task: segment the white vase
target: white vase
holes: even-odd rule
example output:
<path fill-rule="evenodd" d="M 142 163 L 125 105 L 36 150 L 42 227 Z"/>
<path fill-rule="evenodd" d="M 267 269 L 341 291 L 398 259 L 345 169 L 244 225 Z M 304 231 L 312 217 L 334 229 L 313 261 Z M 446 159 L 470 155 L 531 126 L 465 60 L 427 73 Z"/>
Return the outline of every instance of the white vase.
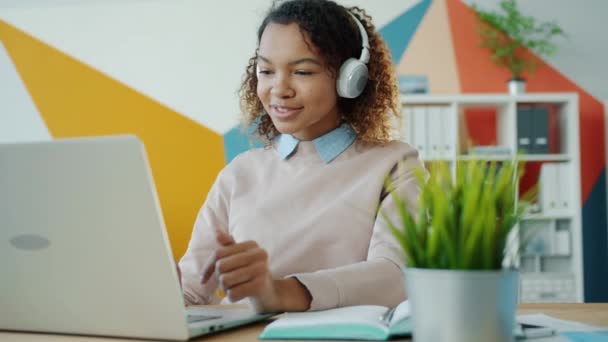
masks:
<path fill-rule="evenodd" d="M 512 95 L 516 95 L 525 93 L 526 87 L 526 81 L 522 79 L 512 79 L 508 81 L 508 89 L 510 94 Z"/>
<path fill-rule="evenodd" d="M 413 324 L 413 333 L 415 342 L 438 342 L 442 341 L 461 342 L 512 342 L 514 338 L 515 317 L 516 313 L 518 288 L 518 272 L 510 270 L 486 271 L 467 271 L 406 268 L 404 272 L 406 285 L 406 291 L 411 304 Z"/>

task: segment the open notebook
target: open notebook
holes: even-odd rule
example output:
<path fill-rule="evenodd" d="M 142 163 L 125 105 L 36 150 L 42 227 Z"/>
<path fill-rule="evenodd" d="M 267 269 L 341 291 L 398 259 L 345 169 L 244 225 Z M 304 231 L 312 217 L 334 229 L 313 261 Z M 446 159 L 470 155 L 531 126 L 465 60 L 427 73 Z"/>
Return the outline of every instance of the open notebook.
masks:
<path fill-rule="evenodd" d="M 397 336 L 410 336 L 412 329 L 410 315 L 410 306 L 408 300 L 391 309 L 383 306 L 364 305 L 339 308 L 321 311 L 309 312 L 288 313 L 277 319 L 266 327 L 260 336 L 261 339 L 346 339 L 369 340 L 385 340 Z"/>

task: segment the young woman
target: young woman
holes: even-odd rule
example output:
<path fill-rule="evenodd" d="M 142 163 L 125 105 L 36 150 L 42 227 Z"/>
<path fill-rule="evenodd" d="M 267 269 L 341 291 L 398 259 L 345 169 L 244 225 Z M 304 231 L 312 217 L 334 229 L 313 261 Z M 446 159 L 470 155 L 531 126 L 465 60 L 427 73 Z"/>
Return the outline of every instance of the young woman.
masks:
<path fill-rule="evenodd" d="M 389 51 L 365 12 L 358 8 L 346 8 L 328 0 L 293 0 L 279 3 L 271 8 L 258 30 L 258 48 L 250 61 L 240 90 L 245 126 L 255 125 L 257 135 L 266 142 L 266 147 L 251 150 L 237 157 L 220 172 L 197 218 L 189 246 L 180 263 L 182 285 L 186 301 L 191 304 L 217 303 L 220 299 L 216 293 L 218 286 L 232 302 L 248 298 L 258 312 L 317 310 L 349 305 L 370 304 L 393 306 L 405 299 L 402 275 L 403 258 L 398 245 L 377 210 L 382 210 L 395 220 L 398 216 L 394 203 L 383 185 L 387 174 L 392 177 L 395 191 L 406 200 L 409 210 L 415 211 L 419 189 L 411 170 L 423 166 L 416 151 L 407 144 L 391 140 L 391 120 L 401 112 Z"/>

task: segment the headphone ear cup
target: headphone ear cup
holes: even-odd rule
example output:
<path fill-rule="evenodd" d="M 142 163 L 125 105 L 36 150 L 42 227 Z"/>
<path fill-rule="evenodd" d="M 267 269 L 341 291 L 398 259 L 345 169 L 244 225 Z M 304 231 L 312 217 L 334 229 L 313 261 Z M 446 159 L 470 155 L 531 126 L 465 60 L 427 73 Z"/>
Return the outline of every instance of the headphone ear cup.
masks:
<path fill-rule="evenodd" d="M 336 88 L 339 96 L 345 98 L 356 98 L 362 93 L 368 80 L 368 70 L 366 64 L 355 58 L 349 58 L 341 66 L 338 74 Z"/>

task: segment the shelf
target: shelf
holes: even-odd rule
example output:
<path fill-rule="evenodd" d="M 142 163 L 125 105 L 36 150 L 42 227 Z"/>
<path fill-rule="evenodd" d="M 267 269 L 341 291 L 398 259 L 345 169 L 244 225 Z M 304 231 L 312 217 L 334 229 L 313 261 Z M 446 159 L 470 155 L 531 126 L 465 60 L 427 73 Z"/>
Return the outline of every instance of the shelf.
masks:
<path fill-rule="evenodd" d="M 523 161 L 561 161 L 566 162 L 571 160 L 569 159 L 571 159 L 569 154 L 522 154 L 524 155 L 520 155 L 519 159 Z"/>
<path fill-rule="evenodd" d="M 518 160 L 523 161 L 546 161 L 563 162 L 567 162 L 571 160 L 570 156 L 567 154 L 540 154 L 536 155 L 532 154 L 519 155 Z M 455 158 L 458 160 L 494 160 L 501 161 L 512 160 L 515 158 L 513 155 L 495 154 L 483 155 L 461 155 Z"/>
<path fill-rule="evenodd" d="M 522 221 L 547 220 L 572 219 L 574 215 L 568 213 L 556 214 L 544 214 L 540 213 L 542 214 L 527 214 L 523 215 L 521 219 Z"/>
<path fill-rule="evenodd" d="M 422 160 L 426 163 L 445 162 L 450 163 L 454 162 L 454 158 L 439 158 L 435 157 L 431 158 L 427 157 Z"/>
<path fill-rule="evenodd" d="M 461 155 L 456 158 L 458 160 L 466 161 L 473 160 L 494 161 L 505 161 L 514 159 L 512 155 L 496 154 L 490 154 L 488 155 Z"/>
<path fill-rule="evenodd" d="M 522 273 L 523 278 L 535 278 L 541 282 L 553 278 L 565 278 L 572 281 L 572 300 L 580 301 L 584 298 L 583 285 L 582 262 L 580 165 L 579 96 L 576 92 L 551 93 L 531 92 L 515 95 L 500 93 L 438 94 L 401 94 L 401 102 L 405 119 L 401 129 L 406 141 L 420 147 L 423 160 L 429 165 L 438 161 L 447 162 L 451 172 L 455 174 L 459 163 L 477 160 L 484 164 L 500 164 L 516 161 L 529 164 L 533 172 L 525 180 L 532 182 L 534 176 L 540 178 L 539 164 L 546 165 L 545 172 L 554 172 L 544 177 L 546 182 L 544 199 L 552 198 L 560 203 L 559 207 L 554 208 L 545 203 L 545 211 L 538 211 L 541 207 L 540 184 L 539 189 L 539 204 L 533 212 L 525 212 L 513 233 L 520 234 L 519 239 L 539 229 L 539 236 L 548 247 L 544 255 L 534 253 L 535 249 L 521 250 L 516 262 L 525 267 L 522 271 L 542 270 L 542 272 Z M 536 104 L 548 105 L 551 110 L 549 114 L 555 125 L 549 127 L 549 133 L 558 138 L 548 153 L 537 154 L 520 152 L 518 146 L 518 128 L 522 130 L 527 126 L 518 123 L 518 110 L 523 106 Z M 475 132 L 460 130 L 461 125 L 477 119 L 481 120 L 476 130 L 487 129 L 487 140 L 473 137 Z M 557 237 L 563 238 L 562 230 L 567 232 L 569 239 L 569 249 L 557 248 Z M 486 112 L 491 113 L 492 118 L 478 118 L 474 115 L 466 116 L 467 110 L 479 108 L 479 116 Z M 462 142 L 468 142 L 467 147 L 481 147 L 475 150 L 469 148 L 461 149 Z M 437 153 L 438 146 L 446 146 L 445 153 Z M 548 181 L 556 172 L 559 176 L 555 182 Z M 516 240 L 521 244 L 526 240 Z M 561 206 L 565 202 L 568 206 Z"/>
<path fill-rule="evenodd" d="M 531 258 L 545 258 L 549 257 L 550 258 L 570 258 L 571 256 L 571 254 L 538 254 L 528 253 L 526 254 L 521 254 L 520 257 Z"/>
<path fill-rule="evenodd" d="M 512 95 L 504 93 L 463 94 L 456 95 L 452 94 L 447 94 L 443 95 L 439 94 L 401 94 L 401 99 L 402 105 L 422 105 L 426 104 L 437 105 L 449 105 L 456 102 L 460 105 L 491 105 L 495 106 L 506 105 L 512 101 L 519 103 L 558 103 L 556 104 L 566 103 L 576 98 L 576 93 L 533 93 L 529 92 L 517 95 Z"/>
<path fill-rule="evenodd" d="M 443 95 L 402 95 L 401 100 L 403 105 L 450 105 L 453 103 L 457 103 L 458 105 L 473 106 L 507 106 L 511 98 L 502 94 L 492 94 L 490 95 L 473 95 L 465 96 Z"/>
<path fill-rule="evenodd" d="M 512 97 L 519 103 L 565 103 L 571 101 L 576 98 L 576 93 L 529 93 L 519 94 Z"/>
<path fill-rule="evenodd" d="M 544 277 L 542 278 L 559 277 L 564 277 L 571 278 L 575 277 L 575 274 L 571 272 L 540 272 L 522 271 L 521 273 L 520 271 L 520 276 L 526 278 L 530 277 L 531 278 Z"/>

